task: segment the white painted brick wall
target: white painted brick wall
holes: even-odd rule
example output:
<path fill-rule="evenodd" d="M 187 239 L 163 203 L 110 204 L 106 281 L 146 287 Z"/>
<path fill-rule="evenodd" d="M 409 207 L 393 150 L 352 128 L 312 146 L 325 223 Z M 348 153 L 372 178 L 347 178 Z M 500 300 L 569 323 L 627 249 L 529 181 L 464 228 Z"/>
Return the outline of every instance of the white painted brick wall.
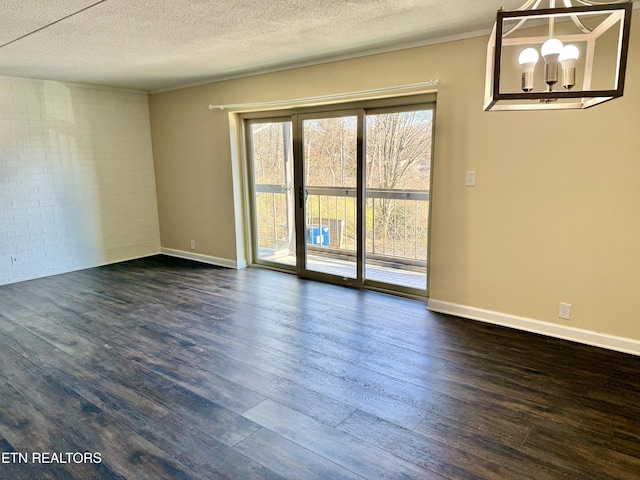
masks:
<path fill-rule="evenodd" d="M 114 262 L 159 253 L 160 247 L 157 205 L 147 95 L 140 93 L 45 81 L 0 76 L 0 285 Z"/>

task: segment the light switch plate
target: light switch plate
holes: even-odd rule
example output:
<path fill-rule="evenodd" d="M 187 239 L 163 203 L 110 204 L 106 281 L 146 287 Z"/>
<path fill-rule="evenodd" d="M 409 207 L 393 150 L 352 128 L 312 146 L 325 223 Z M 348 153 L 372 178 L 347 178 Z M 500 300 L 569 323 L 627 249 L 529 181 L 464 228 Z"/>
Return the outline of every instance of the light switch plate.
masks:
<path fill-rule="evenodd" d="M 467 171 L 465 177 L 465 186 L 470 187 L 474 187 L 476 183 L 476 172 L 474 171 Z"/>

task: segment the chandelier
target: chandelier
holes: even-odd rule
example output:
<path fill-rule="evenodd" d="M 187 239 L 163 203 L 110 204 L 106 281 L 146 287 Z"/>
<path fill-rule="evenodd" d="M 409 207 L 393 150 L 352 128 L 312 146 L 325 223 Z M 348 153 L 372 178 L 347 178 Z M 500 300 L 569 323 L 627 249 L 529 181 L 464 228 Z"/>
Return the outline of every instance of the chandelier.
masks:
<path fill-rule="evenodd" d="M 556 6 L 555 0 L 548 0 L 548 8 L 538 8 L 543 0 L 529 0 L 517 10 L 509 11 L 499 10 L 488 44 L 484 111 L 514 110 L 569 109 L 587 108 L 623 95 L 632 7 L 632 1 L 606 3 L 578 0 L 563 0 L 561 8 Z"/>

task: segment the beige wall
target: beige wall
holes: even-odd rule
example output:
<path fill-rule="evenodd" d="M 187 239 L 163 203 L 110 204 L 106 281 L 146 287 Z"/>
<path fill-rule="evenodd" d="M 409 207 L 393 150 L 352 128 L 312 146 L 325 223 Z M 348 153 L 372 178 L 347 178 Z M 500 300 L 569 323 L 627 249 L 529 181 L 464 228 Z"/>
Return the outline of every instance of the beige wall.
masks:
<path fill-rule="evenodd" d="M 208 105 L 279 100 L 385 87 L 439 79 L 434 168 L 430 299 L 640 340 L 640 322 L 636 320 L 640 305 L 640 158 L 640 19 L 636 15 L 632 30 L 625 97 L 586 111 L 544 112 L 482 112 L 486 38 L 472 39 L 222 82 L 153 95 L 150 99 L 153 147 L 156 171 L 162 247 L 188 251 L 190 238 L 197 240 L 197 253 L 233 261 L 242 260 L 244 253 L 238 248 L 236 214 L 241 215 L 234 194 L 228 113 L 208 110 Z M 556 318 L 560 301 L 572 303 L 572 317 L 569 322 Z M 465 170 L 477 171 L 477 187 L 464 187 Z"/>

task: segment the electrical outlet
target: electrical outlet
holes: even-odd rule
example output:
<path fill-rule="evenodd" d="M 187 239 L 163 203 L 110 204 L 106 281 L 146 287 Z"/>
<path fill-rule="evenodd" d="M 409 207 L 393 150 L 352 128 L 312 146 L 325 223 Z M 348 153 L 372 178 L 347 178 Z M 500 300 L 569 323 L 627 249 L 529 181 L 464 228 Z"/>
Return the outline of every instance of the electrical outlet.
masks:
<path fill-rule="evenodd" d="M 196 246 L 195 240 L 191 240 L 190 244 L 190 248 L 193 250 L 195 250 Z"/>
<path fill-rule="evenodd" d="M 564 319 L 570 319 L 571 309 L 571 304 L 561 302 L 559 308 L 559 310 L 558 317 Z"/>

